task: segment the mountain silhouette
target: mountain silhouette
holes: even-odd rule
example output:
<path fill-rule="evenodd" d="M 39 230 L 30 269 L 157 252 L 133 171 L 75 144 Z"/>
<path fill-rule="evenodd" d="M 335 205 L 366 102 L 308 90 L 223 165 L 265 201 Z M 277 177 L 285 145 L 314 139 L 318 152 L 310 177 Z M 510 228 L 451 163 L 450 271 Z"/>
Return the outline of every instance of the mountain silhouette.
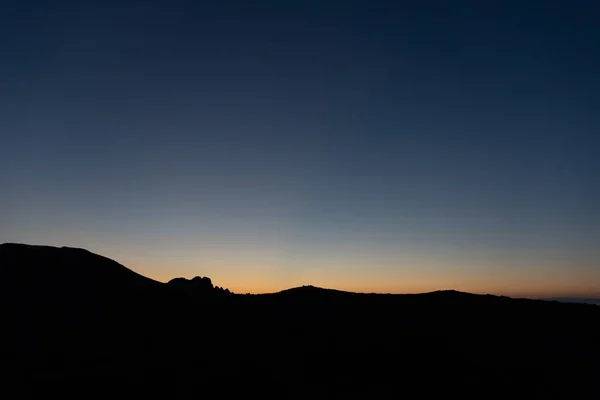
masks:
<path fill-rule="evenodd" d="M 78 387 L 87 387 L 88 395 L 107 396 L 188 398 L 212 396 L 217 390 L 220 397 L 343 398 L 429 396 L 545 397 L 588 398 L 600 388 L 597 377 L 600 371 L 600 306 L 471 294 L 450 290 L 405 295 L 346 292 L 307 285 L 262 295 L 235 294 L 213 284 L 209 277 L 179 278 L 163 283 L 149 279 L 114 261 L 79 248 L 38 246 L 11 243 L 0 245 L 0 273 L 3 279 L 0 294 L 0 374 L 3 391 L 10 398 L 21 397 L 38 398 L 55 394 L 81 396 Z"/>
<path fill-rule="evenodd" d="M 191 297 L 205 296 L 213 296 L 231 294 L 230 290 L 213 285 L 211 279 L 207 277 L 202 277 L 196 276 L 190 280 L 182 277 L 172 279 L 166 284 L 185 292 Z"/>
<path fill-rule="evenodd" d="M 11 282 L 10 289 L 21 290 L 25 288 L 48 289 L 58 286 L 65 290 L 72 291 L 92 292 L 145 289 L 159 286 L 159 282 L 143 276 L 110 259 L 79 248 L 42 246 L 34 246 L 22 244 L 9 243 L 0 245 L 0 260 L 2 260 L 2 274 L 5 280 Z"/>
<path fill-rule="evenodd" d="M 599 305 L 600 307 L 600 298 L 580 298 L 559 297 L 555 298 L 551 298 L 543 299 L 549 301 L 554 301 L 566 303 L 575 303 L 592 304 Z"/>

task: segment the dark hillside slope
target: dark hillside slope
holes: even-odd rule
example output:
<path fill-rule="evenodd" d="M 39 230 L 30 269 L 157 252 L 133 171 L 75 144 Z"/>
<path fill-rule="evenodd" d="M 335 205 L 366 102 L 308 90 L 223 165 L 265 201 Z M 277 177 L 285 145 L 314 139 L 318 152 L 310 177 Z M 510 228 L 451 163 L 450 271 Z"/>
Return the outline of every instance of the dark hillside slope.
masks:
<path fill-rule="evenodd" d="M 83 249 L 66 247 L 36 246 L 9 243 L 0 245 L 1 274 L 4 282 L 8 284 L 8 289 L 14 292 L 30 289 L 50 291 L 55 287 L 67 290 L 71 292 L 95 293 L 114 290 L 125 291 L 157 287 L 160 283 L 143 276 L 108 258 L 95 254 Z"/>
<path fill-rule="evenodd" d="M 62 247 L 36 246 L 17 244 L 2 244 L 0 248 L 0 274 L 1 278 L 0 303 L 4 329 L 0 333 L 0 348 L 5 361 L 10 360 L 13 368 L 22 366 L 39 369 L 49 368 L 56 370 L 71 365 L 76 365 L 80 368 L 119 360 L 124 365 L 127 361 L 151 349 L 159 351 L 162 342 L 183 319 L 178 316 L 185 311 L 186 304 L 180 300 L 178 293 L 168 290 L 165 285 L 138 274 L 114 261 L 82 249 Z"/>

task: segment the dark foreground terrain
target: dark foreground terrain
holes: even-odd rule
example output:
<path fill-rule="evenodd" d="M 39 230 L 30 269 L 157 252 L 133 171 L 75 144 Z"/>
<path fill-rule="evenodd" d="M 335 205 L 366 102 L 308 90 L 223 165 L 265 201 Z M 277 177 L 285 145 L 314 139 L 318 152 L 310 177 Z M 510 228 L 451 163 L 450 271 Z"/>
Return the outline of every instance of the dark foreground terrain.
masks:
<path fill-rule="evenodd" d="M 53 396 L 86 398 L 341 398 L 451 398 L 458 397 L 594 399 L 600 397 L 600 306 L 514 299 L 446 291 L 415 295 L 387 295 L 357 294 L 305 286 L 269 295 L 238 295 L 214 286 L 208 278 L 175 279 L 165 285 L 144 277 L 111 260 L 80 249 L 6 244 L 0 245 L 1 377 L 3 398 L 46 398 Z"/>

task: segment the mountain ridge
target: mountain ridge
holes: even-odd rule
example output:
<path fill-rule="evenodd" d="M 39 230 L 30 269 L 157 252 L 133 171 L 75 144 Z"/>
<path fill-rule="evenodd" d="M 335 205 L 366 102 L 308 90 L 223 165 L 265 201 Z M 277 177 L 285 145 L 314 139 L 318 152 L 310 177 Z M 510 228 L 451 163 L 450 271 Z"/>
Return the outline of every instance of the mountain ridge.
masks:
<path fill-rule="evenodd" d="M 134 271 L 127 267 L 108 257 L 97 254 L 83 248 L 64 246 L 34 245 L 22 243 L 2 243 L 0 247 L 0 257 L 36 257 L 38 262 L 43 263 L 43 259 L 51 260 L 53 255 L 55 259 L 68 260 L 72 263 L 76 261 L 97 264 L 102 261 L 105 273 L 108 268 L 113 268 L 112 273 L 118 272 L 114 269 L 121 269 L 120 274 L 124 273 L 139 279 L 138 286 L 144 286 L 144 282 L 158 286 L 164 285 L 183 289 L 187 291 L 216 289 L 224 292 L 231 293 L 228 289 L 213 285 L 211 278 L 196 276 L 190 279 L 183 277 L 176 277 L 165 283 L 154 280 Z M 313 285 L 303 285 L 284 289 L 276 292 L 254 295 L 274 295 L 315 294 L 358 295 L 403 296 L 426 295 L 469 296 L 488 296 L 505 297 L 503 296 L 474 294 L 451 289 L 440 290 L 411 294 L 402 294 L 355 292 L 331 288 L 326 288 Z M 78 271 L 73 270 L 72 272 L 87 272 L 82 268 Z M 101 271 L 95 271 L 98 277 Z"/>
<path fill-rule="evenodd" d="M 164 283 L 145 276 L 110 258 L 93 252 L 84 248 L 65 246 L 35 245 L 23 243 L 8 242 L 0 244 L 0 262 L 3 258 L 12 257 L 29 257 L 34 256 L 40 264 L 54 256 L 58 259 L 68 260 L 71 264 L 76 261 L 92 263 L 98 265 L 100 262 L 105 269 L 112 268 L 111 272 L 123 275 L 129 275 L 129 280 L 136 282 L 136 286 L 142 287 L 147 286 L 168 286 L 181 289 L 189 293 L 215 290 L 229 294 L 234 294 L 225 287 L 214 286 L 210 278 L 206 277 L 196 276 L 190 279 L 183 277 L 176 277 Z M 273 293 L 252 294 L 257 296 L 268 295 L 295 295 L 299 294 L 306 295 L 341 295 L 414 296 L 431 296 L 463 298 L 475 296 L 501 299 L 545 301 L 551 302 L 574 303 L 594 305 L 600 305 L 600 299 L 556 297 L 535 299 L 531 298 L 516 298 L 493 294 L 478 294 L 451 289 L 442 289 L 419 293 L 412 293 L 408 294 L 400 293 L 356 292 L 332 288 L 325 288 L 309 284 L 285 289 Z M 70 272 L 85 272 L 85 268 L 78 271 L 73 270 Z M 35 278 L 34 274 L 29 277 Z"/>
<path fill-rule="evenodd" d="M 401 397 L 409 393 L 430 394 L 499 392 L 506 398 L 527 388 L 533 393 L 555 394 L 563 386 L 566 398 L 579 398 L 573 390 L 598 389 L 600 346 L 600 306 L 560 303 L 472 294 L 450 290 L 418 294 L 381 294 L 348 292 L 307 285 L 270 294 L 234 294 L 213 284 L 209 277 L 175 278 L 166 283 L 150 280 L 109 259 L 78 248 L 7 244 L 0 246 L 0 319 L 0 382 L 5 393 L 9 384 L 32 391 L 31 399 L 75 390 L 72 382 L 82 383 L 107 397 L 117 392 L 132 397 L 195 398 L 214 386 L 222 389 L 224 398 L 270 394 L 279 398 L 330 398 Z"/>

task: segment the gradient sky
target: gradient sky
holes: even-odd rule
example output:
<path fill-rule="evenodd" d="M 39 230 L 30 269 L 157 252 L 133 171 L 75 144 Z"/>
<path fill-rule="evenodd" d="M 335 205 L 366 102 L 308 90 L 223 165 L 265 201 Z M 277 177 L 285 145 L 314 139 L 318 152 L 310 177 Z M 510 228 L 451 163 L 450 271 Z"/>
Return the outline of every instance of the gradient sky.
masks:
<path fill-rule="evenodd" d="M 236 292 L 268 292 L 306 284 L 350 290 L 401 293 L 448 289 L 519 296 L 600 295 L 600 3 L 596 1 L 448 1 L 274 2 L 104 1 L 3 1 L 0 12 L 0 241 L 82 247 L 116 260 L 142 274 L 164 282 L 176 276 L 205 276 Z"/>

